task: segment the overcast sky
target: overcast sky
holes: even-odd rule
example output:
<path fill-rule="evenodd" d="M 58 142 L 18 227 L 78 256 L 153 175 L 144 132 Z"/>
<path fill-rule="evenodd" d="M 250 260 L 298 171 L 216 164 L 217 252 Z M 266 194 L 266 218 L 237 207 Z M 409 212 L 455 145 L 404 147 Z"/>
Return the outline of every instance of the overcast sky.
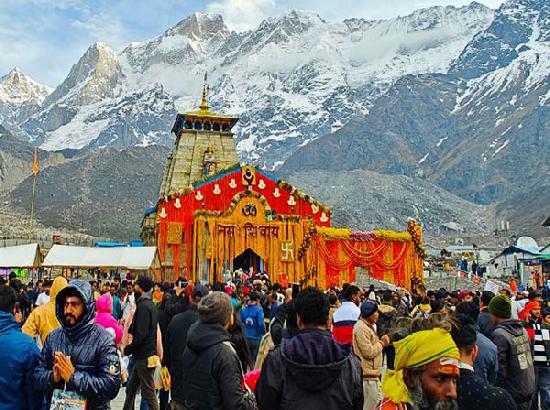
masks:
<path fill-rule="evenodd" d="M 351 17 L 361 17 L 369 19 L 387 18 L 407 14 L 416 9 L 436 5 L 450 5 L 461 6 L 471 2 L 460 0 L 216 0 L 210 1 L 188 0 L 0 0 L 0 77 L 16 65 L 36 80 L 53 87 L 63 81 L 70 68 L 94 41 L 104 41 L 119 52 L 130 42 L 146 40 L 161 33 L 195 11 L 221 13 L 230 29 L 240 31 L 253 28 L 266 17 L 280 15 L 291 9 L 315 11 L 326 21 L 339 21 Z M 501 4 L 502 0 L 478 0 L 484 4 L 495 9 Z"/>

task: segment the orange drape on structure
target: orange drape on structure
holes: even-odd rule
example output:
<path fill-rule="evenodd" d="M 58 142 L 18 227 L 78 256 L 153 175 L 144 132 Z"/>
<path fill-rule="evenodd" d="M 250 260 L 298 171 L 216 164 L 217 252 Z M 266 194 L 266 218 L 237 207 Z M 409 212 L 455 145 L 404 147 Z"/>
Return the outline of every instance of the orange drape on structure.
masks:
<path fill-rule="evenodd" d="M 412 242 L 399 242 L 376 239 L 372 241 L 355 241 L 347 239 L 327 239 L 320 236 L 315 236 L 313 252 L 318 252 L 323 266 L 318 267 L 326 272 L 326 286 L 340 285 L 344 282 L 353 282 L 355 278 L 354 267 L 361 267 L 368 268 L 370 275 L 376 279 L 385 280 L 400 286 L 410 287 L 410 278 L 422 276 L 422 260 L 415 250 Z"/>

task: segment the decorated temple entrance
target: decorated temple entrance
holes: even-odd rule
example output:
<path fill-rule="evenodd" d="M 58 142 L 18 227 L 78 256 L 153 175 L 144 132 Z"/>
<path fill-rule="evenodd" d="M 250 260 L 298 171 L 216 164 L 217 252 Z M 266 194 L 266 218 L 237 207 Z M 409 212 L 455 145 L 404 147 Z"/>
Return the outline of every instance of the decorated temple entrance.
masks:
<path fill-rule="evenodd" d="M 231 270 L 234 271 L 240 269 L 244 272 L 248 272 L 251 267 L 253 268 L 254 272 L 259 272 L 264 270 L 264 263 L 261 257 L 255 253 L 252 249 L 248 248 L 240 255 L 233 259 L 233 264 Z"/>

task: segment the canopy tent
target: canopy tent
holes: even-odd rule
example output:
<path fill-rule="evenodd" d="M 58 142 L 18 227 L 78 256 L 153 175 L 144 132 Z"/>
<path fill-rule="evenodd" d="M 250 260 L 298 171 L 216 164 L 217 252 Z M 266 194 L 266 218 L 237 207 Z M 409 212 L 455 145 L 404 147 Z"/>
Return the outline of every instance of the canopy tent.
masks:
<path fill-rule="evenodd" d="M 96 248 L 80 247 L 60 245 L 54 245 L 49 252 L 44 261 L 43 267 L 56 267 L 88 269 L 92 268 L 140 270 L 152 270 L 160 268 L 160 262 L 157 249 L 156 247 L 132 247 Z"/>
<path fill-rule="evenodd" d="M 37 243 L 0 248 L 0 268 L 38 268 L 41 263 L 41 256 L 39 246 Z"/>

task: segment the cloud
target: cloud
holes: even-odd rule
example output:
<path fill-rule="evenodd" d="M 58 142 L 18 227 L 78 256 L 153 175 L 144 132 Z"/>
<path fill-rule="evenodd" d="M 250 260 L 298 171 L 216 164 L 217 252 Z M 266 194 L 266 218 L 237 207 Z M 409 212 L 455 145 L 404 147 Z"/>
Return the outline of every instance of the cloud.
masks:
<path fill-rule="evenodd" d="M 221 0 L 221 1 L 210 3 L 207 7 L 207 12 L 221 14 L 224 18 L 224 20 L 230 29 L 238 31 L 245 31 L 254 28 L 263 20 L 276 12 L 277 4 L 275 0 Z"/>

